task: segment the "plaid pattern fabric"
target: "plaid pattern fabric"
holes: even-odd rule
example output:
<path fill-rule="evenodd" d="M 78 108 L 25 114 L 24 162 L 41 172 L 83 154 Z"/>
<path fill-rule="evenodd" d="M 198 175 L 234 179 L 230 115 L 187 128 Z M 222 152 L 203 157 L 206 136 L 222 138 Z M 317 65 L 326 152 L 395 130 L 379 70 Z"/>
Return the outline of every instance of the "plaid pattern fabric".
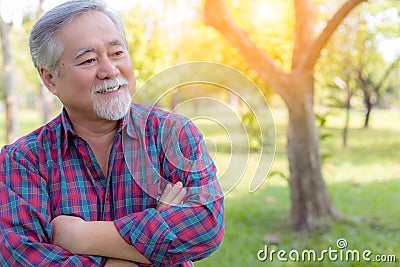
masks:
<path fill-rule="evenodd" d="M 216 176 L 216 169 L 202 141 L 202 136 L 194 125 L 183 117 L 139 104 L 132 104 L 130 111 L 120 123 L 114 138 L 109 160 L 108 176 L 104 175 L 88 143 L 77 135 L 72 128 L 65 110 L 52 121 L 10 145 L 3 147 L 0 154 L 0 266 L 105 266 L 106 258 L 83 255 L 74 255 L 59 247 L 52 245 L 52 232 L 51 219 L 61 214 L 78 216 L 89 221 L 94 220 L 113 221 L 124 240 L 133 245 L 156 266 L 193 266 L 192 261 L 201 259 L 211 254 L 221 243 L 224 229 L 223 198 Z M 157 197 L 167 182 L 175 183 L 181 180 L 189 192 L 183 204 L 156 211 Z"/>

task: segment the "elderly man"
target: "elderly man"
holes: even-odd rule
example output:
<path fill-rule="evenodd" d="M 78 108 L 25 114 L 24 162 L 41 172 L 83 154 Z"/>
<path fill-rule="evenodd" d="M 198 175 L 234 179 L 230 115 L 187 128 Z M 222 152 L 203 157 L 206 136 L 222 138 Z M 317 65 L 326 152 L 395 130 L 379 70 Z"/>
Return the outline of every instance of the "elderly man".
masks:
<path fill-rule="evenodd" d="M 33 27 L 30 38 L 30 49 L 33 62 L 47 88 L 64 104 L 61 114 L 47 124 L 2 149 L 0 155 L 0 219 L 1 225 L 0 266 L 193 266 L 191 262 L 206 257 L 216 250 L 223 238 L 223 196 L 216 177 L 216 169 L 206 149 L 201 135 L 191 122 L 180 116 L 152 107 L 131 103 L 131 96 L 135 86 L 135 78 L 123 27 L 118 16 L 99 1 L 74 0 L 61 4 L 44 15 Z"/>

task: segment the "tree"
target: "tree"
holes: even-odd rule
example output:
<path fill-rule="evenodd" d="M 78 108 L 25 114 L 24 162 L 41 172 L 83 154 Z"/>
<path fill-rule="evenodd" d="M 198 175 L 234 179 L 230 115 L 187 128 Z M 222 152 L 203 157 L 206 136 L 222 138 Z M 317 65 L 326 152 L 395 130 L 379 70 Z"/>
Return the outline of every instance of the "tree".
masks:
<path fill-rule="evenodd" d="M 287 136 L 287 146 L 290 174 L 291 208 L 291 222 L 297 231 L 306 231 L 317 226 L 320 218 L 327 217 L 337 217 L 341 215 L 333 206 L 324 182 L 321 169 L 321 158 L 319 146 L 319 137 L 315 122 L 315 114 L 313 109 L 314 93 L 314 68 L 322 49 L 335 30 L 352 9 L 365 0 L 347 0 L 343 4 L 331 18 L 319 35 L 315 36 L 313 31 L 316 27 L 316 4 L 310 0 L 294 0 L 295 18 L 293 51 L 290 70 L 285 71 L 275 63 L 273 59 L 251 40 L 246 32 L 237 26 L 230 15 L 223 0 L 206 0 L 204 5 L 205 11 L 205 22 L 221 33 L 239 52 L 251 67 L 258 72 L 270 87 L 282 97 L 289 111 L 289 118 Z"/>
<path fill-rule="evenodd" d="M 382 93 L 382 89 L 389 76 L 393 70 L 399 65 L 400 55 L 387 67 L 383 75 L 379 78 L 374 75 L 374 70 L 368 70 L 368 61 L 367 63 L 368 58 L 363 60 L 363 62 L 357 72 L 359 80 L 361 85 L 361 89 L 363 93 L 364 103 L 366 111 L 364 123 L 364 128 L 368 128 L 371 114 L 373 108 L 380 102 Z"/>
<path fill-rule="evenodd" d="M 382 35 L 394 35 L 393 28 L 397 28 L 397 23 L 389 19 L 386 5 L 382 1 L 378 3 L 372 3 L 366 8 L 359 9 L 350 16 L 345 19 L 338 31 L 334 34 L 324 50 L 316 68 L 324 75 L 318 75 L 318 86 L 324 88 L 329 88 L 324 95 L 330 94 L 328 99 L 335 100 L 334 106 L 342 108 L 343 106 L 346 111 L 346 117 L 343 132 L 343 145 L 347 146 L 348 127 L 351 105 L 351 101 L 355 96 L 359 96 L 364 105 L 365 115 L 364 128 L 368 127 L 372 110 L 374 106 L 382 103 L 382 96 L 389 96 L 391 88 L 395 87 L 393 81 L 390 81 L 390 75 L 396 67 L 400 58 L 394 59 L 390 65 L 379 50 L 379 38 L 383 38 Z M 342 97 L 342 91 L 346 95 Z M 385 22 L 384 27 L 381 21 Z M 392 21 L 390 24 L 386 21 Z"/>
<path fill-rule="evenodd" d="M 360 60 L 360 53 L 354 46 L 363 47 L 365 42 L 357 39 L 360 35 L 359 14 L 356 16 L 351 16 L 346 19 L 338 30 L 333 35 L 323 51 L 316 67 L 318 75 L 316 75 L 316 86 L 324 90 L 323 95 L 320 100 L 324 104 L 332 107 L 345 109 L 345 120 L 342 133 L 342 141 L 343 147 L 346 147 L 348 142 L 348 133 L 350 118 L 350 112 L 352 107 L 351 103 L 359 88 L 359 84 L 357 81 L 357 73 L 355 70 Z"/>
<path fill-rule="evenodd" d="M 368 26 L 364 10 L 359 9 L 345 19 L 340 27 L 332 36 L 322 52 L 316 68 L 319 75 L 316 80 L 316 86 L 325 89 L 322 97 L 320 101 L 324 102 L 331 106 L 338 108 L 344 108 L 345 112 L 345 117 L 342 135 L 342 143 L 345 148 L 348 143 L 348 138 L 351 109 L 354 108 L 352 104 L 354 97 L 357 97 L 361 86 L 358 80 L 358 71 L 360 68 L 363 57 L 372 53 L 379 57 L 376 47 L 367 51 L 366 46 L 370 47 L 374 39 L 374 36 Z"/>
<path fill-rule="evenodd" d="M 155 10 L 148 7 L 145 1 L 138 1 L 134 8 L 121 13 L 122 17 L 124 18 L 124 22 L 130 54 L 134 66 L 137 83 L 137 88 L 140 88 L 150 77 L 159 72 L 168 66 L 170 64 L 167 51 L 168 44 L 160 37 L 165 36 L 167 31 L 163 27 L 162 18 L 157 14 Z M 148 104 L 152 104 L 150 99 L 153 99 L 153 95 L 157 95 L 156 88 L 152 90 L 145 92 L 146 95 L 140 100 Z"/>
<path fill-rule="evenodd" d="M 42 118 L 42 122 L 45 123 L 49 122 L 52 118 L 55 112 L 55 99 L 54 95 L 50 92 L 44 84 L 42 80 L 43 79 L 39 79 L 39 102 L 41 113 Z M 38 17 L 41 17 L 45 12 L 43 8 L 43 3 L 44 5 L 45 0 L 40 0 L 37 13 L 38 13 Z"/>
<path fill-rule="evenodd" d="M 15 77 L 15 65 L 13 57 L 13 52 L 10 39 L 10 35 L 12 23 L 5 22 L 0 15 L 0 35 L 1 39 L 2 59 L 2 86 L 5 103 L 6 125 L 6 142 L 10 143 L 18 137 L 18 131 L 17 108 L 18 110 L 17 99 Z"/>

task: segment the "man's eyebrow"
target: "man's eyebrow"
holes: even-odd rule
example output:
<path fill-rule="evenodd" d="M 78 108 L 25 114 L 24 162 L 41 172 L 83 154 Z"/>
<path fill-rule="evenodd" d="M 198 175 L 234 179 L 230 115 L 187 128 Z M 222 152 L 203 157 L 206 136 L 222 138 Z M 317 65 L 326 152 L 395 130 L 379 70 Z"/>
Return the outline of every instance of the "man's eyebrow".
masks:
<path fill-rule="evenodd" d="M 95 51 L 95 49 L 91 47 L 87 47 L 79 50 L 78 51 L 75 55 L 74 59 L 77 59 L 84 55 L 84 54 Z M 110 41 L 108 45 L 111 47 L 114 46 L 125 46 L 123 41 L 117 39 L 113 39 L 115 40 Z"/>
<path fill-rule="evenodd" d="M 116 39 L 112 40 L 110 43 L 109 41 L 109 46 L 124 46 L 124 42 L 122 42 L 122 41 L 118 39 Z"/>
<path fill-rule="evenodd" d="M 95 51 L 94 50 L 94 48 L 88 47 L 84 48 L 83 48 L 78 51 L 75 55 L 74 59 L 78 59 L 79 58 L 83 55 L 87 53 Z"/>

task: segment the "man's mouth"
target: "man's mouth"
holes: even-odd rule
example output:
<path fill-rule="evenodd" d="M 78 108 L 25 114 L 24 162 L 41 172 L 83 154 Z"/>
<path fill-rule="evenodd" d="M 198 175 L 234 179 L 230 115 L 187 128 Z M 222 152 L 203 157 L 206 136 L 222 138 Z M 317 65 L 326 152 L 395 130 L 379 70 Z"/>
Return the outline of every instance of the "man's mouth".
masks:
<path fill-rule="evenodd" d="M 128 86 L 128 82 L 123 78 L 114 78 L 116 79 L 103 81 L 103 83 L 96 86 L 92 87 L 91 91 L 94 95 L 94 93 L 101 94 L 106 94 L 116 92 L 121 89 L 127 86 Z"/>
<path fill-rule="evenodd" d="M 114 92 L 120 89 L 121 85 L 120 85 L 110 88 L 103 89 L 96 92 L 97 93 L 109 93 Z"/>

